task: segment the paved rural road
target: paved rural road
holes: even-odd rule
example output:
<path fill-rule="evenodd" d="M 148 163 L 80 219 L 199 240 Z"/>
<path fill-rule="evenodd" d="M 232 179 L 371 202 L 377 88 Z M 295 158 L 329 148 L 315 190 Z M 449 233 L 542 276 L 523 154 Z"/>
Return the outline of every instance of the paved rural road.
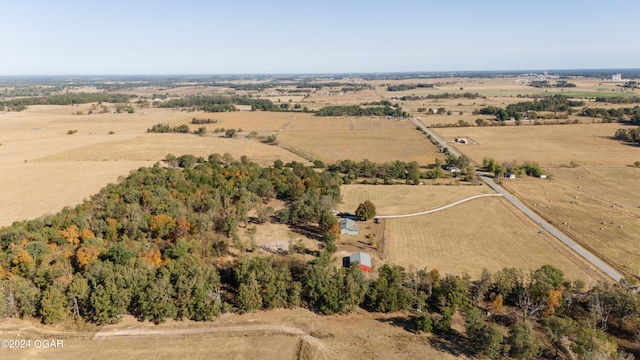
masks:
<path fill-rule="evenodd" d="M 449 204 L 441 207 L 425 211 L 413 213 L 397 215 L 383 215 L 374 217 L 377 219 L 400 218 L 416 216 L 427 214 L 443 210 L 471 200 L 486 197 L 502 197 L 502 194 L 480 194 L 482 195 L 477 195 L 466 198 Z"/>
<path fill-rule="evenodd" d="M 498 186 L 493 180 L 483 175 L 481 176 L 482 180 L 499 193 L 512 204 L 539 225 L 577 253 L 610 277 L 617 281 L 619 281 L 625 277 L 623 275 L 611 267 L 599 258 L 578 244 L 534 212 L 505 191 L 502 187 Z"/>
<path fill-rule="evenodd" d="M 619 281 L 625 277 L 595 255 L 578 244 L 523 204 L 508 193 L 489 178 L 481 175 L 481 179 L 532 220 L 585 259 L 604 273 L 612 278 L 616 281 Z M 412 122 L 431 136 L 431 138 L 440 144 L 443 148 L 447 147 L 446 143 L 426 127 L 416 118 L 412 118 Z M 457 157 L 462 154 L 449 147 L 449 152 Z"/>
<path fill-rule="evenodd" d="M 439 143 L 442 148 L 448 148 L 450 153 L 458 157 L 462 156 L 459 152 L 454 149 L 448 147 L 445 142 L 432 132 L 420 122 L 417 118 L 413 117 L 412 121 L 416 126 L 420 128 L 425 132 L 430 135 L 433 140 Z"/>

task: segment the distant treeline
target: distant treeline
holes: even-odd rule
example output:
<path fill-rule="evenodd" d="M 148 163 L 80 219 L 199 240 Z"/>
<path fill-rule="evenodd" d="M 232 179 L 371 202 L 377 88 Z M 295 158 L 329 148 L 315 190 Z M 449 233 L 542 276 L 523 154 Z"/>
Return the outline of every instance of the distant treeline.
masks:
<path fill-rule="evenodd" d="M 466 93 L 450 93 L 434 94 L 424 95 L 426 96 L 406 95 L 401 97 L 400 100 L 405 101 L 413 101 L 429 99 L 436 99 L 434 100 L 443 99 L 463 99 L 461 98 L 467 99 L 486 98 L 477 93 L 464 92 Z"/>
<path fill-rule="evenodd" d="M 596 97 L 595 101 L 598 102 L 608 103 L 615 104 L 625 104 L 640 103 L 640 97 L 636 96 L 626 97 L 618 96 L 615 96 L 611 97 Z"/>
<path fill-rule="evenodd" d="M 212 119 L 206 118 L 208 119 L 199 119 L 194 117 L 191 121 L 191 124 L 198 124 L 196 125 L 203 124 L 214 124 L 218 122 L 218 120 Z"/>
<path fill-rule="evenodd" d="M 284 110 L 280 106 L 273 104 L 270 100 L 249 98 L 240 96 L 209 96 L 199 95 L 197 96 L 189 96 L 182 98 L 170 100 L 166 102 L 160 103 L 156 106 L 163 108 L 183 108 L 196 107 L 201 110 L 208 112 L 220 112 L 235 111 L 238 109 L 233 105 L 250 105 L 252 110 L 273 111 L 280 111 Z"/>
<path fill-rule="evenodd" d="M 356 105 L 350 105 L 346 106 L 327 106 L 317 111 L 316 116 L 389 116 L 394 118 L 407 117 L 411 116 L 406 112 L 404 112 L 400 106 L 385 106 L 363 107 Z"/>
<path fill-rule="evenodd" d="M 435 86 L 432 84 L 422 84 L 418 83 L 420 84 L 406 84 L 390 85 L 387 87 L 387 91 L 403 91 L 410 90 L 418 88 L 432 88 Z"/>
<path fill-rule="evenodd" d="M 570 83 L 564 80 L 560 80 L 554 83 L 549 81 L 532 81 L 528 84 L 531 86 L 539 88 L 565 88 L 576 87 L 576 85 L 572 83 Z"/>
<path fill-rule="evenodd" d="M 112 94 L 101 92 L 99 93 L 72 93 L 42 97 L 37 97 L 17 98 L 0 102 L 0 106 L 6 106 L 10 110 L 18 111 L 26 109 L 27 106 L 36 105 L 65 105 L 82 104 L 98 102 L 121 103 L 126 103 L 135 96 L 120 94 Z"/>
<path fill-rule="evenodd" d="M 632 108 L 628 107 L 624 108 L 607 109 L 601 108 L 584 108 L 578 115 L 589 117 L 597 118 L 601 118 L 609 122 L 616 120 L 616 121 L 623 122 L 627 121 L 633 124 L 640 124 L 640 106 L 636 106 Z"/>
<path fill-rule="evenodd" d="M 494 115 L 501 121 L 507 120 L 511 117 L 513 117 L 517 120 L 521 119 L 526 113 L 531 112 L 543 111 L 552 112 L 563 112 L 572 113 L 573 111 L 572 107 L 577 107 L 586 105 L 583 101 L 577 101 L 569 100 L 568 96 L 558 95 L 552 95 L 554 96 L 545 97 L 540 99 L 536 99 L 532 102 L 521 102 L 509 105 L 504 109 L 500 107 L 490 106 L 474 111 L 474 115 L 480 114 L 487 115 Z"/>

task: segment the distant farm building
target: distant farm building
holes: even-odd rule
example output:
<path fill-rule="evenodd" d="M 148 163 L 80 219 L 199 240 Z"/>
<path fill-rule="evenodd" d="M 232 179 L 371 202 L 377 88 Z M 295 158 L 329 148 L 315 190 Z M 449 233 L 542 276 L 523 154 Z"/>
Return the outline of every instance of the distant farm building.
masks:
<path fill-rule="evenodd" d="M 354 235 L 358 235 L 359 233 L 359 228 L 352 219 L 344 218 L 340 221 L 340 234 Z"/>
<path fill-rule="evenodd" d="M 367 253 L 361 252 L 350 254 L 349 259 L 349 266 L 353 266 L 355 264 L 364 272 L 371 272 L 372 270 L 371 255 Z"/>
<path fill-rule="evenodd" d="M 516 175 L 512 173 L 508 172 L 507 172 L 504 174 L 505 178 L 514 179 L 516 178 Z"/>

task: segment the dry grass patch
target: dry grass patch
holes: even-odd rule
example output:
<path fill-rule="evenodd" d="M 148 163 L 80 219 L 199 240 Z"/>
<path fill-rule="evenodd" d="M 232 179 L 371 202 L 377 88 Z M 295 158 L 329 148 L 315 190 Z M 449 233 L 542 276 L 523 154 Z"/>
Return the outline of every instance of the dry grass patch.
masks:
<path fill-rule="evenodd" d="M 494 193 L 488 186 L 458 185 L 460 186 L 432 185 L 415 186 L 405 185 L 344 185 L 341 189 L 343 197 L 340 210 L 347 212 L 354 213 L 360 203 L 366 200 L 373 202 L 376 207 L 377 215 L 393 215 L 413 213 L 437 208 L 474 195 Z"/>
<path fill-rule="evenodd" d="M 407 120 L 400 121 L 394 120 L 362 118 L 322 118 L 316 117 L 311 121 L 292 121 L 278 137 L 279 142 L 284 146 L 291 147 L 307 154 L 311 157 L 331 163 L 343 159 L 358 161 L 365 159 L 380 163 L 398 160 L 409 162 L 416 161 L 422 165 L 433 163 L 435 158 L 443 158 L 442 154 L 427 140 L 423 134 L 416 130 L 414 124 Z"/>
<path fill-rule="evenodd" d="M 435 348 L 430 345 L 430 335 L 410 333 L 396 323 L 408 314 L 395 313 L 391 314 L 371 313 L 358 309 L 352 314 L 328 316 L 319 315 L 304 309 L 278 309 L 269 311 L 258 311 L 243 315 L 225 314 L 212 322 L 170 321 L 160 325 L 137 321 L 130 316 L 125 316 L 121 323 L 102 327 L 101 331 L 128 330 L 162 332 L 166 334 L 108 338 L 103 340 L 93 340 L 95 329 L 84 332 L 57 332 L 55 327 L 38 325 L 32 320 L 5 319 L 0 324 L 0 334 L 3 338 L 28 339 L 62 339 L 64 347 L 60 349 L 11 349 L 3 352 L 3 359 L 107 359 L 175 359 L 179 358 L 200 359 L 313 359 L 321 360 L 346 359 L 370 359 L 376 357 L 387 359 L 453 359 L 457 357 L 447 352 L 460 351 L 464 349 L 444 347 Z M 277 330 L 285 327 L 301 332 L 297 334 Z M 175 330 L 188 333 L 176 335 Z M 232 331 L 224 331 L 225 327 Z"/>
<path fill-rule="evenodd" d="M 300 116 L 311 116 L 310 114 L 298 113 L 294 114 L 283 112 L 259 112 L 238 111 L 234 112 L 214 113 L 192 112 L 184 112 L 186 119 L 173 125 L 184 124 L 189 126 L 192 131 L 200 127 L 206 127 L 209 132 L 214 131 L 216 128 L 235 129 L 239 128 L 246 132 L 256 131 L 260 134 L 265 133 L 270 133 L 278 131 L 292 118 Z M 195 117 L 199 119 L 208 119 L 217 120 L 217 123 L 211 124 L 191 124 L 191 119 Z"/>
<path fill-rule="evenodd" d="M 481 164 L 484 157 L 492 157 L 499 161 L 536 161 L 545 167 L 567 165 L 573 161 L 590 166 L 601 165 L 629 165 L 640 159 L 640 147 L 629 146 L 611 138 L 621 124 L 577 124 L 573 125 L 521 126 L 486 127 L 448 128 L 434 129 L 445 141 L 477 163 Z M 462 137 L 470 139 L 472 143 L 464 145 L 454 144 L 455 137 Z"/>
<path fill-rule="evenodd" d="M 530 207 L 560 229 L 602 257 L 627 270 L 630 274 L 637 275 L 640 270 L 640 255 L 637 250 L 637 245 L 640 241 L 640 229 L 638 225 L 640 218 L 640 169 L 628 167 L 579 167 L 577 168 L 554 168 L 550 170 L 553 175 L 552 180 L 545 181 L 540 179 L 522 178 L 503 182 L 504 186 L 525 202 Z"/>
<path fill-rule="evenodd" d="M 228 153 L 238 159 L 244 154 L 251 160 L 263 165 L 272 165 L 275 159 L 280 159 L 286 162 L 294 160 L 304 162 L 302 158 L 276 146 L 271 146 L 245 139 L 232 139 L 214 136 L 206 136 L 202 137 L 188 134 L 144 134 L 135 138 L 118 141 L 99 143 L 53 155 L 42 159 L 42 161 L 94 161 L 143 160 L 158 161 L 165 158 L 167 154 L 171 153 L 177 156 L 184 154 L 190 154 L 206 157 L 210 154 L 217 153 L 221 154 Z"/>
<path fill-rule="evenodd" d="M 442 211 L 427 215 L 408 218 L 385 220 L 389 236 L 386 240 L 387 258 L 390 262 L 414 269 L 435 268 L 445 273 L 459 274 L 466 272 L 474 278 L 478 278 L 483 268 L 496 271 L 505 267 L 517 267 L 526 271 L 535 269 L 547 263 L 560 268 L 569 279 L 583 279 L 589 284 L 596 274 L 566 248 L 562 247 L 555 239 L 543 232 L 533 223 L 514 210 L 503 198 L 482 198 Z"/>

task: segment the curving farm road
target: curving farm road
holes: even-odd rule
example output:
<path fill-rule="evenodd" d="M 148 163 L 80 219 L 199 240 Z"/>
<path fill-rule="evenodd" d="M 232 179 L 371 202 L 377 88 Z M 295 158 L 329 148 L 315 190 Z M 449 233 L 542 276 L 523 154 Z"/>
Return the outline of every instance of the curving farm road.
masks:
<path fill-rule="evenodd" d="M 477 195 L 466 198 L 446 205 L 438 208 L 433 209 L 420 212 L 406 214 L 396 215 L 385 215 L 377 216 L 374 218 L 379 219 L 400 218 L 416 216 L 427 214 L 443 210 L 460 204 L 468 201 L 480 198 L 487 197 L 502 197 L 502 194 L 480 194 L 482 195 Z"/>

